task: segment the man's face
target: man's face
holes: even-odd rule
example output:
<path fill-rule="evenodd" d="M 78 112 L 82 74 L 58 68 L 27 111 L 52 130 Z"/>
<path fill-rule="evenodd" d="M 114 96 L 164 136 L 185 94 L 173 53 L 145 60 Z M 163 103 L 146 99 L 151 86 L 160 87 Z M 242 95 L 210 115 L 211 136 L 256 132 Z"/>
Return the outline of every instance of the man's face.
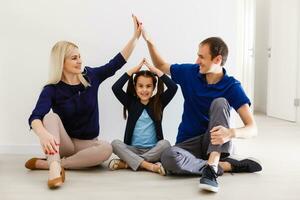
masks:
<path fill-rule="evenodd" d="M 217 67 L 220 67 L 222 56 L 218 55 L 213 60 L 212 57 L 210 53 L 210 49 L 208 44 L 201 45 L 200 43 L 198 53 L 198 56 L 196 62 L 196 64 L 199 64 L 199 70 L 201 74 L 214 73 L 212 72 L 216 71 Z"/>

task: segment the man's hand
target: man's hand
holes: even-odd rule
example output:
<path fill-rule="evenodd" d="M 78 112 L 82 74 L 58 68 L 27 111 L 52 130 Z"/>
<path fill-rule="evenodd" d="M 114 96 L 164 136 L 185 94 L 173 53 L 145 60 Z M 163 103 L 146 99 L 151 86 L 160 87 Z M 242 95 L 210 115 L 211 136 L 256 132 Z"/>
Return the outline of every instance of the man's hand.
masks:
<path fill-rule="evenodd" d="M 150 41 L 150 37 L 146 30 L 145 29 L 143 25 L 141 25 L 141 33 L 143 38 L 146 42 Z"/>
<path fill-rule="evenodd" d="M 217 127 L 213 127 L 210 131 L 211 135 L 211 143 L 214 145 L 221 145 L 231 140 L 234 136 L 234 131 L 233 129 L 229 129 L 222 126 L 215 126 Z"/>

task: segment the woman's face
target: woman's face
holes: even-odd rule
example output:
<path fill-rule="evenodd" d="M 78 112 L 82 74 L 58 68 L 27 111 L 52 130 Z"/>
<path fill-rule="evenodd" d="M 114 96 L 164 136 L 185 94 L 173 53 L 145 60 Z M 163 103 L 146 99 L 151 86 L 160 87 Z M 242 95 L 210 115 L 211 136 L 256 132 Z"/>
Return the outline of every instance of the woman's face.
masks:
<path fill-rule="evenodd" d="M 64 61 L 64 65 L 63 70 L 69 74 L 80 74 L 81 72 L 81 67 L 82 63 L 80 55 L 78 48 L 74 48 L 66 57 Z"/>
<path fill-rule="evenodd" d="M 151 77 L 139 76 L 137 79 L 135 87 L 135 90 L 137 95 L 140 99 L 142 103 L 148 103 L 148 102 L 151 97 L 153 93 L 154 87 L 153 83 L 153 79 Z"/>

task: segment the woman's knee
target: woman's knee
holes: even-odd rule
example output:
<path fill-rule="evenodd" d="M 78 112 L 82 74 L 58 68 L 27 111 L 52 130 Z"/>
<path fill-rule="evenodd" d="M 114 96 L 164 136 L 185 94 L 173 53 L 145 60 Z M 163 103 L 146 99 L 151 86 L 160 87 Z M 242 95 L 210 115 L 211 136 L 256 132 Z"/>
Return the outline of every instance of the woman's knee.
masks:
<path fill-rule="evenodd" d="M 61 158 L 62 157 L 69 157 L 75 154 L 76 152 L 75 153 L 75 148 L 72 144 L 72 147 L 71 145 L 67 146 L 66 145 L 64 146 L 63 147 L 61 143 L 59 150 Z"/>
<path fill-rule="evenodd" d="M 50 112 L 48 113 L 44 116 L 43 121 L 42 119 L 43 124 L 46 124 L 56 122 L 59 120 L 60 120 L 59 114 L 58 116 L 56 113 Z"/>
<path fill-rule="evenodd" d="M 103 141 L 102 141 L 96 146 L 97 150 L 97 155 L 98 155 L 97 157 L 99 158 L 99 162 L 102 162 L 108 160 L 112 154 L 113 150 L 112 146 L 109 142 Z"/>

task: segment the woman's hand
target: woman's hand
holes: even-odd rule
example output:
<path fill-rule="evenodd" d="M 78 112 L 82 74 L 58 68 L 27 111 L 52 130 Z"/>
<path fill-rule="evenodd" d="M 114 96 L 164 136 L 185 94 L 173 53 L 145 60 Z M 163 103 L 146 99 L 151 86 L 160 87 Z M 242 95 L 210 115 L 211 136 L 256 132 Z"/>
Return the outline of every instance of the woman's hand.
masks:
<path fill-rule="evenodd" d="M 131 75 L 137 72 L 140 71 L 141 67 L 143 66 L 144 62 L 145 59 L 143 59 L 138 65 L 134 67 L 129 70 L 128 70 L 127 74 L 130 76 L 133 76 Z"/>
<path fill-rule="evenodd" d="M 136 16 L 132 14 L 132 16 L 134 27 L 134 37 L 135 39 L 139 39 L 141 35 L 141 27 L 142 23 L 138 20 Z"/>
<path fill-rule="evenodd" d="M 47 131 L 42 134 L 39 135 L 39 137 L 40 143 L 45 154 L 52 155 L 58 153 L 59 148 L 59 144 L 55 137 Z"/>
<path fill-rule="evenodd" d="M 141 24 L 143 23 L 139 22 L 139 21 L 135 15 L 132 15 L 133 22 L 134 28 L 134 34 L 133 36 L 128 42 L 121 52 L 122 55 L 125 60 L 128 61 L 129 58 L 132 53 L 133 50 L 137 42 L 140 37 L 141 33 Z"/>
<path fill-rule="evenodd" d="M 149 64 L 146 59 L 144 59 L 144 63 L 149 70 L 153 73 L 159 76 L 160 78 L 163 74 L 163 72 L 154 66 Z"/>

